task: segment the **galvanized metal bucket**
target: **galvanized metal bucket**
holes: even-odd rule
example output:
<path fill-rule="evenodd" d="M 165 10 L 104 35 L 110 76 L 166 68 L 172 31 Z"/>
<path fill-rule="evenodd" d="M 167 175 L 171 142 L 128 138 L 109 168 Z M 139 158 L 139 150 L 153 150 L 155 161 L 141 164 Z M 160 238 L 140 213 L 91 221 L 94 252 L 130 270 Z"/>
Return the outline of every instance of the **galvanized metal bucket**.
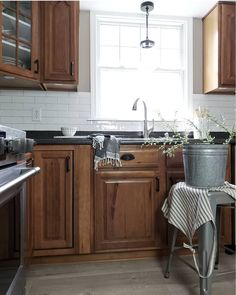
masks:
<path fill-rule="evenodd" d="M 207 188 L 211 187 L 220 186 L 224 184 L 225 175 L 228 152 L 228 145 L 218 144 L 189 144 L 183 146 L 183 158 L 184 164 L 185 180 L 186 184 L 194 187 L 203 188 Z"/>

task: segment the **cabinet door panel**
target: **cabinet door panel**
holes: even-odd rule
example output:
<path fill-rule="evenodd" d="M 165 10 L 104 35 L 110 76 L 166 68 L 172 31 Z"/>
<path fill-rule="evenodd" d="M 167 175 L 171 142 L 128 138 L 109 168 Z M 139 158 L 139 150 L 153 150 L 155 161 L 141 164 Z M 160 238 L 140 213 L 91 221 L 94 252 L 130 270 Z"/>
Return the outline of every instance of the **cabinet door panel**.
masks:
<path fill-rule="evenodd" d="M 203 19 L 203 49 L 204 71 L 204 93 L 226 93 L 233 94 L 235 89 L 235 49 L 236 45 L 235 30 L 235 3 L 231 2 L 227 2 L 221 3 L 221 0 Z"/>
<path fill-rule="evenodd" d="M 106 231 L 104 233 L 105 239 L 109 240 L 131 239 L 141 239 L 150 238 L 154 224 L 153 215 L 146 216 L 148 212 L 153 212 L 152 204 L 153 202 L 153 184 L 151 179 L 143 179 L 140 181 L 129 179 L 131 180 L 122 180 L 106 181 L 104 187 L 106 190 L 104 197 L 105 212 L 107 221 Z"/>
<path fill-rule="evenodd" d="M 12 1 L 12 5 L 9 5 L 7 1 L 2 1 L 0 4 L 1 11 L 0 16 L 1 29 L 0 40 L 0 70 L 5 73 L 27 78 L 38 79 L 38 69 L 35 68 L 35 62 L 39 59 L 38 50 L 39 28 L 38 26 L 39 10 L 37 1 L 31 3 Z M 0 81 L 0 86 L 5 85 L 4 81 Z"/>
<path fill-rule="evenodd" d="M 161 193 L 156 191 L 158 189 L 157 185 L 158 177 L 154 171 L 131 171 L 111 172 L 97 172 L 96 177 L 95 208 L 95 250 L 126 249 L 152 247 L 159 247 L 162 241 L 160 231 L 162 221 L 160 209 L 161 205 Z"/>
<path fill-rule="evenodd" d="M 222 11 L 221 12 L 221 49 L 221 61 L 220 66 L 221 64 L 220 76 L 222 85 L 235 85 L 235 50 L 236 46 L 235 29 L 235 5 L 225 4 L 221 6 Z"/>
<path fill-rule="evenodd" d="M 77 81 L 77 42 L 78 38 L 77 36 L 78 32 L 77 13 L 78 2 L 74 1 L 51 1 L 43 3 L 43 7 L 44 21 L 45 22 L 44 27 L 44 80 L 63 81 Z"/>
<path fill-rule="evenodd" d="M 73 161 L 73 155 L 72 151 L 39 151 L 34 154 L 35 164 L 41 168 L 40 174 L 35 177 L 35 187 L 33 201 L 33 216 L 34 236 L 33 249 L 48 249 L 73 248 L 73 215 L 72 204 L 73 200 L 72 191 L 72 169 L 69 170 L 68 161 Z"/>

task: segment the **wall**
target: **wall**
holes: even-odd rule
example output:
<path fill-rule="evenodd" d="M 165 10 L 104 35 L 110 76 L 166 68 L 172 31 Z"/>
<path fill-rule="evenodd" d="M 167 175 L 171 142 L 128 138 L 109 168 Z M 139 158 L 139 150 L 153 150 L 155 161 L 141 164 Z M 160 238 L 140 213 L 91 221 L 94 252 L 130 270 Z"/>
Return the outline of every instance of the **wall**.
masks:
<path fill-rule="evenodd" d="M 142 122 L 119 121 L 101 122 L 89 121 L 91 114 L 90 79 L 90 60 L 89 19 L 89 12 L 81 12 L 80 17 L 80 37 L 79 60 L 79 79 L 80 81 L 78 93 L 64 92 L 22 91 L 8 91 L 0 90 L 0 124 L 22 129 L 27 130 L 59 130 L 62 125 L 73 125 L 78 126 L 80 130 L 138 130 L 142 130 Z M 202 76 L 201 23 L 201 19 L 194 19 L 193 42 L 193 57 L 194 61 L 193 66 L 193 107 L 194 109 L 201 105 L 209 108 L 212 113 L 218 116 L 222 112 L 226 120 L 227 125 L 231 126 L 235 122 L 236 114 L 236 98 L 232 95 L 206 95 L 202 94 Z M 34 109 L 41 109 L 42 114 L 42 118 L 40 122 L 32 120 L 32 114 Z M 163 128 L 157 121 L 155 124 L 155 130 L 162 130 Z"/>
<path fill-rule="evenodd" d="M 203 73 L 202 51 L 201 49 L 203 45 L 202 42 L 202 20 L 198 18 L 194 18 L 193 23 L 193 94 L 198 94 L 203 92 L 203 77 L 202 73 Z"/>
<path fill-rule="evenodd" d="M 81 12 L 80 13 L 80 22 L 79 27 L 80 25 L 79 36 L 79 86 L 78 91 L 85 92 L 90 92 L 90 32 L 90 16 L 89 12 L 85 11 Z"/>

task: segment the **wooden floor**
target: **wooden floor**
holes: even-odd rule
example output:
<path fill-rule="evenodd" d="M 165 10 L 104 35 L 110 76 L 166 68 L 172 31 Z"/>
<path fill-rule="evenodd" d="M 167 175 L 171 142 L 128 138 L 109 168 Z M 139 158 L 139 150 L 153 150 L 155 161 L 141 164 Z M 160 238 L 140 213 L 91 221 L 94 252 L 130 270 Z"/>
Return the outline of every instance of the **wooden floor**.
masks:
<path fill-rule="evenodd" d="M 199 286 L 197 274 L 192 270 L 176 258 L 173 261 L 170 278 L 164 280 L 163 273 L 166 263 L 166 258 L 156 260 L 152 259 L 146 259 L 123 261 L 99 262 L 93 262 L 74 264 L 47 265 L 31 266 L 28 274 L 26 295 L 135 295 L 199 295 Z M 235 255 L 230 255 L 222 254 L 220 258 L 220 263 L 219 268 L 214 274 L 214 278 L 212 288 L 212 295 L 235 295 Z M 192 263 L 192 257 L 190 256 L 185 258 Z"/>

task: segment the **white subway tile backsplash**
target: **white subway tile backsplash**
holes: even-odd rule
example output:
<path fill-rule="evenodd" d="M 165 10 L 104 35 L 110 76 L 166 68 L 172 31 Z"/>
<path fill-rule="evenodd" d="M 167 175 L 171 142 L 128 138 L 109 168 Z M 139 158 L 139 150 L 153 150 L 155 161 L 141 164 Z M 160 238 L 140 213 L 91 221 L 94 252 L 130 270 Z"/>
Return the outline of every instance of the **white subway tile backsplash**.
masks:
<path fill-rule="evenodd" d="M 86 112 L 84 112 L 80 111 L 78 116 L 78 114 L 76 115 L 80 118 L 86 119 L 87 120 L 89 116 L 87 115 L 90 115 Z"/>
<path fill-rule="evenodd" d="M 47 91 L 46 94 L 47 97 L 67 97 L 69 94 L 69 92 L 61 91 Z"/>
<path fill-rule="evenodd" d="M 35 103 L 39 103 L 50 104 L 57 104 L 58 102 L 58 98 L 56 97 L 50 97 L 47 96 L 43 97 L 35 97 Z"/>
<path fill-rule="evenodd" d="M 0 90 L 0 123 L 8 126 L 25 130 L 60 130 L 61 125 L 72 125 L 77 126 L 79 130 L 96 131 L 106 130 L 123 131 L 141 131 L 143 128 L 143 121 L 118 121 L 114 120 L 110 121 L 91 121 L 91 97 L 89 92 L 63 92 L 55 91 L 51 92 L 41 91 L 14 91 Z M 193 110 L 200 106 L 204 106 L 208 108 L 212 114 L 218 116 L 222 113 L 228 126 L 232 126 L 236 119 L 236 97 L 232 95 L 215 95 L 193 94 Z M 34 122 L 32 119 L 32 110 L 36 108 L 41 108 L 42 117 L 40 122 Z M 165 130 L 159 122 L 155 122 L 155 131 Z M 217 128 L 212 126 L 212 130 L 217 130 Z M 151 122 L 148 123 L 151 127 Z"/>
<path fill-rule="evenodd" d="M 43 108 L 41 109 L 45 108 L 45 104 L 38 104 L 31 102 L 33 103 L 30 103 L 24 104 L 23 108 L 28 110 L 32 110 L 34 108 Z"/>
<path fill-rule="evenodd" d="M 3 95 L 8 96 L 10 97 L 11 96 L 24 96 L 24 91 L 22 90 L 0 90 L 0 96 L 5 96 Z"/>
<path fill-rule="evenodd" d="M 77 97 L 58 97 L 58 104 L 78 104 L 79 102 L 79 98 Z"/>
<path fill-rule="evenodd" d="M 86 98 L 90 100 L 91 94 L 90 96 L 90 92 L 77 92 L 79 98 Z M 74 92 L 70 92 L 69 95 L 70 96 L 72 96 L 77 93 Z"/>
<path fill-rule="evenodd" d="M 14 98 L 13 96 L 11 101 L 13 104 L 17 103 L 15 104 L 20 103 L 31 103 L 35 101 L 36 100 L 32 97 L 19 96 L 15 97 L 14 95 Z"/>
<path fill-rule="evenodd" d="M 0 109 L 9 110 L 19 110 L 23 109 L 23 105 L 24 106 L 22 102 L 22 104 L 20 103 L 1 103 Z"/>
<path fill-rule="evenodd" d="M 85 111 L 89 113 L 90 113 L 90 105 L 86 105 L 78 104 L 76 105 L 69 105 L 69 111 L 75 111 L 75 110 L 80 112 L 81 111 L 85 112 Z"/>
<path fill-rule="evenodd" d="M 60 111 L 44 110 L 43 113 L 43 117 L 48 118 L 58 118 L 56 119 L 61 118 L 68 118 L 73 117 L 75 116 L 71 116 L 73 115 L 67 111 Z"/>
<path fill-rule="evenodd" d="M 222 114 L 225 120 L 225 125 L 230 128 L 231 127 L 235 124 L 236 120 L 236 96 L 234 95 L 210 95 L 197 94 L 193 95 L 193 109 L 195 109 L 200 106 L 207 107 L 210 113 L 213 115 L 218 119 L 220 119 Z M 216 126 L 211 124 L 211 128 L 209 128 L 213 131 L 219 131 L 220 129 Z"/>
<path fill-rule="evenodd" d="M 45 110 L 52 111 L 58 111 L 62 110 L 64 111 L 68 111 L 68 104 L 47 104 L 45 108 Z"/>
<path fill-rule="evenodd" d="M 24 91 L 24 96 L 34 97 L 35 96 L 42 96 L 40 97 L 45 96 L 47 95 L 46 91 L 34 91 L 26 90 L 28 91 Z"/>
<path fill-rule="evenodd" d="M 1 95 L 1 90 L 0 92 L 0 103 L 4 102 L 8 102 L 11 103 L 12 101 L 12 97 L 10 96 Z"/>
<path fill-rule="evenodd" d="M 31 116 L 31 111 L 27 110 L 13 110 L 7 109 L 1 110 L 0 108 L 0 116 L 3 117 L 24 117 Z"/>
<path fill-rule="evenodd" d="M 11 117 L 5 116 L 4 117 L 4 124 L 7 124 L 8 126 L 8 123 L 14 124 L 23 123 L 24 121 L 24 117 L 21 117 L 17 116 L 19 117 L 15 117 L 9 116 Z"/>
<path fill-rule="evenodd" d="M 79 103 L 83 105 L 91 105 L 91 103 L 90 99 L 86 98 L 79 98 Z"/>

